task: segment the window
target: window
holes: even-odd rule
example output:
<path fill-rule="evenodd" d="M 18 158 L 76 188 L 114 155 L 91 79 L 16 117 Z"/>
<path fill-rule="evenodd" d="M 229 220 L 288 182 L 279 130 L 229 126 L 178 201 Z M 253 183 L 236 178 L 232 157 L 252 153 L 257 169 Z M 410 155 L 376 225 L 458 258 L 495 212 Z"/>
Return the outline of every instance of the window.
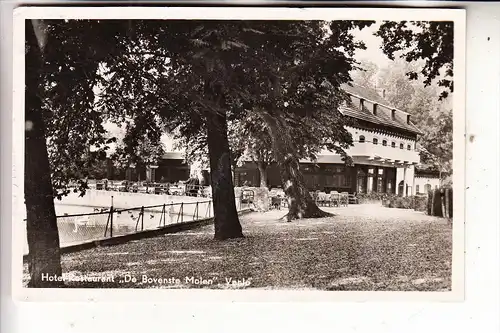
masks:
<path fill-rule="evenodd" d="M 394 142 L 392 142 L 391 145 L 392 148 L 395 148 L 396 147 L 396 143 Z"/>
<path fill-rule="evenodd" d="M 416 193 L 419 194 L 419 185 L 416 185 Z"/>
<path fill-rule="evenodd" d="M 365 138 L 362 134 L 359 138 L 359 143 L 364 143 L 365 142 Z"/>
<path fill-rule="evenodd" d="M 387 146 L 387 141 L 385 140 L 383 140 L 382 143 L 383 146 Z"/>
<path fill-rule="evenodd" d="M 409 143 L 407 146 L 407 150 L 411 150 L 411 146 Z"/>
<path fill-rule="evenodd" d="M 404 149 L 404 145 L 402 142 L 400 145 L 400 149 Z"/>
<path fill-rule="evenodd" d="M 377 138 L 373 138 L 373 143 L 374 145 L 378 145 L 378 139 Z"/>
<path fill-rule="evenodd" d="M 428 193 L 432 191 L 431 190 L 432 188 L 430 184 L 426 184 L 424 187 L 424 193 Z"/>

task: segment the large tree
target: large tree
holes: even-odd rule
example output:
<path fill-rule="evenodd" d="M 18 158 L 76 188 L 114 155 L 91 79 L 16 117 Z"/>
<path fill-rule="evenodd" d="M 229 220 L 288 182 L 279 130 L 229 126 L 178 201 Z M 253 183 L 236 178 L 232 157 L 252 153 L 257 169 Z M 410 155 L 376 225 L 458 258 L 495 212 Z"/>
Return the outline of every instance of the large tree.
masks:
<path fill-rule="evenodd" d="M 364 44 L 354 40 L 351 30 L 368 26 L 372 22 L 344 21 L 323 22 L 319 21 L 302 21 L 291 23 L 281 23 L 260 28 L 268 33 L 253 38 L 254 43 L 269 44 L 267 34 L 281 37 L 267 48 L 266 52 L 257 56 L 258 62 L 254 64 L 260 70 L 256 75 L 257 84 L 251 86 L 250 94 L 254 97 L 251 103 L 251 109 L 259 116 L 271 139 L 273 151 L 280 170 L 284 190 L 289 199 L 289 211 L 287 215 L 289 220 L 306 217 L 319 217 L 328 215 L 317 207 L 308 191 L 299 168 L 299 159 L 306 157 L 314 160 L 318 153 L 324 148 L 343 155 L 347 159 L 344 149 L 348 148 L 352 139 L 344 127 L 345 123 L 339 111 L 340 106 L 348 100 L 341 89 L 341 85 L 350 81 L 349 72 L 358 64 L 353 58 L 356 49 L 364 48 Z M 249 49 L 254 50 L 258 45 Z"/>
<path fill-rule="evenodd" d="M 338 110 L 340 105 L 345 101 L 345 96 L 340 89 L 340 85 L 350 80 L 349 72 L 357 65 L 353 58 L 355 49 L 364 47 L 362 43 L 356 42 L 350 32 L 354 28 L 361 28 L 370 24 L 369 22 L 352 22 L 338 21 L 327 24 L 321 21 L 275 22 L 263 22 L 255 21 L 236 24 L 232 22 L 223 25 L 233 25 L 233 30 L 240 32 L 226 48 L 236 47 L 239 55 L 230 57 L 232 77 L 226 85 L 228 89 L 228 119 L 238 123 L 248 152 L 253 156 L 264 153 L 268 160 L 270 150 L 281 171 L 283 186 L 290 199 L 289 218 L 312 217 L 324 215 L 313 201 L 302 179 L 298 161 L 302 158 L 314 159 L 323 148 L 345 155 L 344 149 L 350 146 L 351 139 L 344 127 L 345 122 Z M 192 139 L 201 147 L 205 137 L 196 135 Z M 202 39 L 195 42 L 200 45 L 211 45 L 208 41 Z M 191 82 L 191 86 L 195 86 L 196 82 Z M 189 126 L 189 132 L 194 128 Z"/>
<path fill-rule="evenodd" d="M 25 181 L 24 188 L 27 211 L 27 234 L 29 254 L 30 287 L 56 287 L 62 284 L 56 281 L 45 281 L 41 278 L 44 274 L 60 276 L 62 272 L 60 261 L 59 237 L 53 200 L 54 199 L 46 140 L 46 128 L 42 110 L 41 87 L 43 87 L 44 53 L 49 44 L 46 26 L 38 20 L 25 20 L 26 40 L 26 55 L 25 116 Z"/>

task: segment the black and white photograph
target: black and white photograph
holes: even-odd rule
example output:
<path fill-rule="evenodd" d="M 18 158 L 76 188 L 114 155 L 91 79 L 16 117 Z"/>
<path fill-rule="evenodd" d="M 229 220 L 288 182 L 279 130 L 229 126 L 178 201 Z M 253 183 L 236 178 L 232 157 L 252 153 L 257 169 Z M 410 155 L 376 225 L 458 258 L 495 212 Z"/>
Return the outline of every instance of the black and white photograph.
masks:
<path fill-rule="evenodd" d="M 265 298 L 267 290 L 300 293 L 319 292 L 325 300 L 355 292 L 395 292 L 402 297 L 409 294 L 448 299 L 463 298 L 465 53 L 465 12 L 461 10 L 392 10 L 370 9 L 253 10 L 201 11 L 149 7 L 120 17 L 106 8 L 60 8 L 52 13 L 48 6 L 37 17 L 35 10 L 17 12 L 14 56 L 20 75 L 15 78 L 15 105 L 22 106 L 14 121 L 14 238 L 13 275 L 23 294 L 41 288 L 84 289 L 160 289 L 164 292 L 178 290 L 194 293 L 208 290 L 241 295 L 253 291 Z"/>

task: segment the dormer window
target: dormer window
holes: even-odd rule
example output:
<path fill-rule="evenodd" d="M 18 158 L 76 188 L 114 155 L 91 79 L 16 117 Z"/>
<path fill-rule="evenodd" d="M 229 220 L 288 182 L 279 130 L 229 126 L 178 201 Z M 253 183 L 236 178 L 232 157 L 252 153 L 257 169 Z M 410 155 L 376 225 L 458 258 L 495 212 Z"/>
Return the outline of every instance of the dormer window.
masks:
<path fill-rule="evenodd" d="M 396 148 L 396 143 L 394 142 L 392 142 L 391 145 L 392 148 Z"/>
<path fill-rule="evenodd" d="M 373 105 L 373 114 L 376 115 L 377 115 L 377 110 L 378 106 L 375 102 Z"/>
<path fill-rule="evenodd" d="M 404 145 L 402 142 L 400 145 L 400 149 L 404 149 Z"/>
<path fill-rule="evenodd" d="M 378 139 L 377 138 L 373 138 L 373 143 L 374 145 L 378 145 Z"/>
<path fill-rule="evenodd" d="M 383 140 L 382 143 L 383 146 L 387 146 L 387 140 Z"/>
<path fill-rule="evenodd" d="M 360 109 L 363 110 L 364 110 L 364 99 L 360 99 Z"/>
<path fill-rule="evenodd" d="M 365 143 L 365 138 L 362 134 L 359 138 L 359 143 Z"/>
<path fill-rule="evenodd" d="M 410 115 L 407 115 L 407 124 L 410 124 Z"/>
<path fill-rule="evenodd" d="M 391 111 L 391 116 L 392 120 L 395 120 L 396 118 L 396 111 L 397 110 L 393 109 Z"/>

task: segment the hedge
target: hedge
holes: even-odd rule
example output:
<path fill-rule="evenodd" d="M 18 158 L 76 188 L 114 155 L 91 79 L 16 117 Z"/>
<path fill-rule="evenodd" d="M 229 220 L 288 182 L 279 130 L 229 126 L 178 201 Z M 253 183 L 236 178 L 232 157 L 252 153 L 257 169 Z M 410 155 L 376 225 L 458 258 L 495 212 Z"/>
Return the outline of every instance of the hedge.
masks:
<path fill-rule="evenodd" d="M 404 197 L 393 195 L 385 198 L 382 202 L 384 207 L 392 208 L 413 209 L 419 211 L 425 211 L 426 209 L 427 198 L 422 196 L 412 196 Z"/>

